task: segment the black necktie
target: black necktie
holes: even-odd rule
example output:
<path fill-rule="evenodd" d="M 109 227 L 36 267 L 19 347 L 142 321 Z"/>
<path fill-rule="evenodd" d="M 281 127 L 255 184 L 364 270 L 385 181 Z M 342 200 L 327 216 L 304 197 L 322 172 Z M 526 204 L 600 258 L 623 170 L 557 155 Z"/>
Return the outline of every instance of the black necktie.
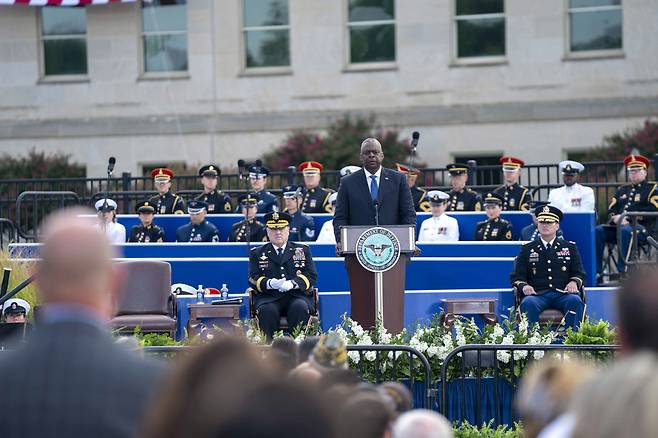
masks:
<path fill-rule="evenodd" d="M 282 256 L 283 252 L 283 248 L 277 248 L 277 254 L 280 258 Z"/>
<path fill-rule="evenodd" d="M 548 243 L 546 245 L 546 249 L 548 252 L 551 248 L 551 245 L 552 244 Z"/>

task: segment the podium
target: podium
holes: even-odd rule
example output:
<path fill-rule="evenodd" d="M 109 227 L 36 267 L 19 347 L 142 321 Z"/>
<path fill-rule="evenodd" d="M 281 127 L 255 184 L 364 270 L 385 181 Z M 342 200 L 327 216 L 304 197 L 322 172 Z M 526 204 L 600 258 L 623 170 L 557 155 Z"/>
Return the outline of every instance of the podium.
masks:
<path fill-rule="evenodd" d="M 366 329 L 374 327 L 377 318 L 381 318 L 386 329 L 392 333 L 399 333 L 404 327 L 404 298 L 406 265 L 410 256 L 415 250 L 415 225 L 388 225 L 386 226 L 346 226 L 341 228 L 340 250 L 345 259 L 351 293 L 351 317 Z M 383 255 L 389 259 L 387 264 L 378 267 L 375 258 Z M 367 256 L 372 256 L 376 263 L 368 264 Z M 389 258 L 396 255 L 395 260 Z M 383 241 L 384 243 L 372 244 Z M 370 267 L 364 267 L 364 263 Z"/>

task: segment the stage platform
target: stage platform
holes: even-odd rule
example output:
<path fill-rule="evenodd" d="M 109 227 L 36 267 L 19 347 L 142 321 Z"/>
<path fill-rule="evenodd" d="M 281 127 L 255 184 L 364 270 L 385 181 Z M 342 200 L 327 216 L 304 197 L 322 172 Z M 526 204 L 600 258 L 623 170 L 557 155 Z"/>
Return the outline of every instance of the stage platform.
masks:
<path fill-rule="evenodd" d="M 511 288 L 500 288 L 498 289 L 456 289 L 434 290 L 406 290 L 405 295 L 405 308 L 404 323 L 407 328 L 414 328 L 418 322 L 428 322 L 441 311 L 441 300 L 452 298 L 497 298 L 496 311 L 499 321 L 507 318 L 515 302 Z M 350 313 L 350 297 L 347 291 L 338 292 L 319 292 L 319 311 L 322 330 L 326 331 L 341 323 L 342 315 Z M 614 324 L 616 320 L 615 307 L 615 295 L 618 289 L 607 287 L 587 288 L 587 314 L 590 319 L 595 320 L 602 319 Z M 177 339 L 183 339 L 184 331 L 190 316 L 189 305 L 197 302 L 195 296 L 179 296 L 177 302 Z M 246 294 L 232 294 L 231 297 L 244 297 L 240 312 L 240 319 L 248 319 L 248 298 Z M 218 297 L 217 296 L 207 296 L 205 301 L 209 303 Z"/>

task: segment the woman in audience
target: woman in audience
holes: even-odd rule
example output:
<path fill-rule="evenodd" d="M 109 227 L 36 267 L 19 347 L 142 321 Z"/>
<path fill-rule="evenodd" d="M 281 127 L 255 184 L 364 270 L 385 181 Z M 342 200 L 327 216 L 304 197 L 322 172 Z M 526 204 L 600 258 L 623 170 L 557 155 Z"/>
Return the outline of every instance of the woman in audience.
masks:
<path fill-rule="evenodd" d="M 572 410 L 575 414 L 575 424 L 571 438 L 650 438 L 658 436 L 658 368 L 658 356 L 649 352 L 642 352 L 629 357 L 618 362 L 591 382 L 583 392 L 573 399 Z"/>
<path fill-rule="evenodd" d="M 113 244 L 126 243 L 126 230 L 124 226 L 116 221 L 116 215 L 117 203 L 113 200 L 108 198 L 99 200 L 95 203 L 95 207 L 98 213 L 99 221 L 99 227 L 104 230 L 105 234 L 109 241 Z"/>
<path fill-rule="evenodd" d="M 535 438 L 547 425 L 566 412 L 574 394 L 594 375 L 594 367 L 577 361 L 561 362 L 550 360 L 545 360 L 531 366 L 524 375 L 515 400 L 515 406 L 523 424 L 525 438 Z"/>

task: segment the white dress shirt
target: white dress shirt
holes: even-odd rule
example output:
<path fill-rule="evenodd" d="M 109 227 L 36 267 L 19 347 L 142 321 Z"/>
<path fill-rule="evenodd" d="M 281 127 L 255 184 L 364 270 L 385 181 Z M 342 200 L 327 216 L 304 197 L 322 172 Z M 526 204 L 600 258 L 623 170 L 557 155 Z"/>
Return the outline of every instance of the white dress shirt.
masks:
<path fill-rule="evenodd" d="M 556 189 L 551 190 L 549 194 L 548 202 L 552 205 L 560 209 L 563 213 L 570 212 L 594 211 L 595 204 L 594 201 L 594 193 L 592 188 L 584 186 L 578 183 L 576 183 L 569 187 L 565 185 Z"/>
<path fill-rule="evenodd" d="M 316 240 L 316 242 L 327 243 L 331 243 L 336 244 L 335 233 L 334 235 L 333 219 L 324 223 Z"/>
<path fill-rule="evenodd" d="M 364 171 L 366 180 L 369 191 L 372 193 L 370 189 L 371 187 L 371 176 L 374 175 L 377 183 L 378 191 L 381 187 L 381 178 L 382 166 L 380 166 L 378 170 L 378 171 L 373 174 L 366 170 L 364 166 Z"/>
<path fill-rule="evenodd" d="M 458 222 L 456 219 L 445 214 L 438 217 L 431 217 L 423 221 L 420 228 L 420 232 L 418 237 L 418 241 L 433 242 L 442 242 L 440 241 L 450 242 L 459 241 L 459 231 Z"/>

